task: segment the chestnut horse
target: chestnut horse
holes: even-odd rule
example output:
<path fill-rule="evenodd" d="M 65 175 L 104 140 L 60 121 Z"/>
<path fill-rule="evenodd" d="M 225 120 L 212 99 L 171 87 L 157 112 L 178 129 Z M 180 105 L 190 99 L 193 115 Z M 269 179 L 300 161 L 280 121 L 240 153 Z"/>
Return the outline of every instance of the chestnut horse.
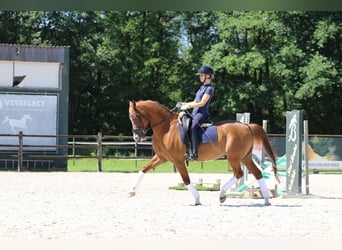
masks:
<path fill-rule="evenodd" d="M 151 169 L 159 165 L 168 161 L 174 163 L 181 176 L 184 183 L 195 199 L 195 205 L 200 205 L 200 195 L 198 191 L 191 182 L 189 176 L 185 163 L 185 155 L 186 145 L 181 141 L 178 125 L 178 113 L 174 113 L 164 106 L 155 101 L 147 100 L 145 101 L 130 101 L 129 106 L 129 117 L 131 121 L 133 130 L 133 139 L 137 142 L 145 140 L 147 131 L 152 128 L 153 134 L 152 144 L 155 154 L 149 162 L 141 168 L 133 184 L 128 196 L 134 196 L 139 185 L 145 173 Z M 244 175 L 240 163 L 242 163 L 247 167 L 248 171 L 254 175 L 258 182 L 265 200 L 265 205 L 270 205 L 269 200 L 270 195 L 261 172 L 252 159 L 252 150 L 254 142 L 258 142 L 263 144 L 264 148 L 272 163 L 275 177 L 279 183 L 276 165 L 276 157 L 268 139 L 267 135 L 263 128 L 257 124 L 245 124 L 234 121 L 224 121 L 216 123 L 218 136 L 217 141 L 205 144 L 201 143 L 198 148 L 198 161 L 205 161 L 217 159 L 225 155 L 234 173 L 233 177 L 222 186 L 219 196 L 220 202 L 223 203 L 226 199 L 226 193 L 235 182 Z"/>

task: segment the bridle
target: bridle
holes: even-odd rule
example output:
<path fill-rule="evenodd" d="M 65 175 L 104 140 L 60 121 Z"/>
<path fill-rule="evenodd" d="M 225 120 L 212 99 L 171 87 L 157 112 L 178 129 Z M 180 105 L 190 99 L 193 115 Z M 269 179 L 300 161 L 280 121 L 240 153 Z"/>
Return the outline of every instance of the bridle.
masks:
<path fill-rule="evenodd" d="M 136 121 L 140 124 L 142 124 L 142 126 L 134 128 L 133 126 L 132 130 L 133 134 L 135 134 L 139 136 L 139 138 L 144 137 L 149 130 L 149 128 L 145 128 L 143 123 L 139 116 L 137 115 L 139 114 L 136 114 L 136 118 L 134 118 L 131 116 L 129 116 L 130 121 L 131 119 L 132 124 L 135 124 L 134 120 L 138 120 Z"/>
<path fill-rule="evenodd" d="M 138 124 L 139 126 L 132 129 L 132 132 L 137 135 L 141 138 L 143 138 L 147 133 L 149 131 L 153 128 L 161 124 L 171 117 L 173 114 L 172 112 L 175 108 L 171 110 L 170 114 L 164 117 L 159 121 L 156 123 L 152 125 L 147 125 L 145 128 L 142 118 L 144 117 L 142 114 L 138 109 L 134 108 L 135 114 L 135 118 L 133 118 L 130 114 L 129 117 L 130 121 L 131 119 L 132 124 Z"/>

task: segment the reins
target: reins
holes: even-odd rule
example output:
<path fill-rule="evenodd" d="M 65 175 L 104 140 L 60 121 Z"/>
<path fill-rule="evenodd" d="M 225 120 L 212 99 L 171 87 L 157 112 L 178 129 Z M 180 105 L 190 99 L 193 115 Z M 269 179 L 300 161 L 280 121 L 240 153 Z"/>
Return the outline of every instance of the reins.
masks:
<path fill-rule="evenodd" d="M 167 120 L 173 115 L 173 111 L 179 108 L 179 107 L 176 106 L 170 110 L 168 110 L 170 113 L 164 117 L 159 121 L 152 125 L 151 123 L 148 127 L 144 128 L 146 127 L 143 126 L 142 127 L 133 129 L 134 132 L 138 134 L 142 134 L 141 133 L 145 134 L 151 130 L 153 128 L 163 123 Z M 135 109 L 138 115 L 139 119 L 139 123 L 143 125 L 143 122 L 140 119 L 140 117 L 144 117 L 138 109 Z M 204 133 L 210 141 L 211 146 L 214 148 L 216 148 L 215 147 L 209 136 L 205 133 Z M 192 118 L 192 116 L 190 112 L 186 110 L 185 112 L 189 114 Z M 200 126 L 199 126 L 202 131 L 204 132 L 205 130 Z"/>
<path fill-rule="evenodd" d="M 152 129 L 152 128 L 157 126 L 161 124 L 168 119 L 173 115 L 173 111 L 177 108 L 176 107 L 174 108 L 170 110 L 169 109 L 170 114 L 166 116 L 160 121 L 153 125 L 150 125 L 150 129 Z"/>
<path fill-rule="evenodd" d="M 178 107 L 174 107 L 173 109 L 169 110 L 170 114 L 162 118 L 161 120 L 156 123 L 152 125 L 150 123 L 149 127 L 143 128 L 145 127 L 139 128 L 134 129 L 137 131 L 135 132 L 137 132 L 142 130 L 144 134 L 145 134 L 153 128 L 163 123 L 173 115 L 173 111 Z M 136 109 L 136 112 L 140 115 L 138 116 L 144 117 L 138 109 Z M 142 123 L 143 124 L 141 120 L 139 118 L 139 123 Z"/>

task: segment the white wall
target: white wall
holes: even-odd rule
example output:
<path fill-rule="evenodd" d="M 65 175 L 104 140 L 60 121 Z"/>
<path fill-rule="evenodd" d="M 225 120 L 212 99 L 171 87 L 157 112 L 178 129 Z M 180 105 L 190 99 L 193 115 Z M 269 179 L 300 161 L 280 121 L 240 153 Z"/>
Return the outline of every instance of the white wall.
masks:
<path fill-rule="evenodd" d="M 25 76 L 24 80 L 16 87 L 25 88 L 60 88 L 61 70 L 61 63 L 34 62 L 12 61 L 0 61 L 0 87 L 12 87 L 13 81 L 13 76 Z"/>

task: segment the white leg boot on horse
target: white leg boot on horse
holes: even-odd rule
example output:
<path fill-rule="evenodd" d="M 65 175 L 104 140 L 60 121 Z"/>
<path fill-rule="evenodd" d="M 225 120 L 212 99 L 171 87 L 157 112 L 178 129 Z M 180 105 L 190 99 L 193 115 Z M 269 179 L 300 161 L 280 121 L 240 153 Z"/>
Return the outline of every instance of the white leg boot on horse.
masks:
<path fill-rule="evenodd" d="M 261 191 L 265 201 L 265 205 L 268 206 L 272 204 L 269 201 L 270 196 L 269 191 L 265 182 L 264 178 L 262 178 L 258 180 L 259 185 L 261 189 Z"/>
<path fill-rule="evenodd" d="M 129 192 L 129 197 L 132 197 L 136 195 L 136 190 L 140 184 L 145 174 L 146 173 L 152 168 L 153 168 L 167 161 L 164 159 L 159 158 L 159 156 L 158 155 L 154 155 L 150 161 L 145 165 L 143 167 L 138 173 L 133 183 L 130 191 Z"/>
<path fill-rule="evenodd" d="M 191 182 L 190 184 L 186 185 L 186 186 L 191 193 L 195 199 L 195 206 L 200 205 L 201 205 L 200 199 L 200 195 L 198 191 Z"/>
<path fill-rule="evenodd" d="M 144 176 L 144 172 L 140 171 L 139 172 L 134 181 L 132 185 L 131 191 L 129 193 L 129 197 L 131 197 L 135 196 L 136 192 L 135 192 L 138 187 L 139 186 L 141 181 Z"/>
<path fill-rule="evenodd" d="M 229 181 L 224 184 L 221 188 L 219 199 L 222 204 L 226 199 L 226 193 L 231 187 L 233 185 L 237 182 L 237 179 L 234 175 Z"/>

